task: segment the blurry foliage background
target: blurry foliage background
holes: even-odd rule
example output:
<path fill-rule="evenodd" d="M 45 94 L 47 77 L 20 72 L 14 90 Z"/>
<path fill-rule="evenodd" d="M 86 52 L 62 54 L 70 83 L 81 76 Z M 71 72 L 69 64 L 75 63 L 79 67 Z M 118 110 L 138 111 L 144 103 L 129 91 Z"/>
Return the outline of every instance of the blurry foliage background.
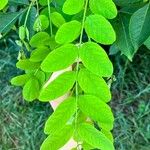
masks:
<path fill-rule="evenodd" d="M 8 37 L 7 41 L 0 42 L 0 102 L 1 100 L 0 109 L 0 150 L 38 150 L 42 142 L 45 137 L 43 130 L 44 123 L 52 111 L 49 104 L 41 103 L 37 101 L 32 103 L 25 102 L 22 98 L 21 91 L 21 90 L 22 89 L 11 86 L 9 80 L 14 76 L 20 73 L 16 68 L 15 63 L 16 63 L 19 49 L 15 43 L 16 36 L 14 36 L 8 35 Z"/>

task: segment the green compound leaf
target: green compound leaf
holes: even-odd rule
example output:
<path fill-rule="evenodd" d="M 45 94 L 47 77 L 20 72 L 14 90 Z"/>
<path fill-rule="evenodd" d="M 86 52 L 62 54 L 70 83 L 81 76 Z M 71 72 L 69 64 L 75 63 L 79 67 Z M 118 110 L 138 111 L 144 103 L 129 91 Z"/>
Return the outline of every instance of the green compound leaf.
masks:
<path fill-rule="evenodd" d="M 83 141 L 84 141 L 92 146 L 96 148 L 98 148 L 102 150 L 114 150 L 114 147 L 112 142 L 101 132 L 97 130 L 97 129 L 90 125 L 86 123 L 84 123 L 80 125 L 78 129 L 78 132 Z"/>
<path fill-rule="evenodd" d="M 37 98 L 38 98 L 40 86 L 39 88 L 39 80 L 38 82 L 37 78 L 33 77 L 31 78 L 30 78 L 28 82 L 24 85 L 23 90 L 23 95 L 24 99 L 28 101 L 32 101 Z"/>
<path fill-rule="evenodd" d="M 59 28 L 61 26 L 66 22 L 64 18 L 61 14 L 57 12 L 53 12 L 52 14 L 51 12 L 51 20 L 54 25 Z"/>
<path fill-rule="evenodd" d="M 54 113 L 50 116 L 45 125 L 44 133 L 45 132 L 47 134 L 54 134 L 55 132 L 59 132 L 66 124 L 73 115 L 75 114 L 76 110 L 76 99 L 73 97 L 71 97 L 67 99 L 62 102 L 57 108 Z"/>
<path fill-rule="evenodd" d="M 79 54 L 82 61 L 85 67 L 93 73 L 99 76 L 104 77 L 110 77 L 112 75 L 113 71 L 113 66 L 106 53 L 98 44 L 92 42 L 88 42 L 84 44 L 83 44 L 81 48 L 80 49 Z"/>
<path fill-rule="evenodd" d="M 36 19 L 33 27 L 34 31 L 38 31 L 36 32 L 47 29 L 49 26 L 49 21 L 48 17 L 44 15 L 40 15 L 40 17 L 39 15 L 37 19 Z"/>
<path fill-rule="evenodd" d="M 41 150 L 57 150 L 59 149 L 67 143 L 72 136 L 73 134 L 74 129 L 73 126 L 69 125 L 66 125 L 62 130 L 54 134 L 48 136 L 47 138 L 43 143 L 40 149 Z"/>
<path fill-rule="evenodd" d="M 131 40 L 135 48 L 136 49 L 137 49 L 146 41 L 150 34 L 150 30 L 148 30 L 150 23 L 150 3 L 148 3 L 148 4 L 136 11 L 131 17 L 129 29 L 131 38 Z"/>
<path fill-rule="evenodd" d="M 102 16 L 97 14 L 93 15 L 88 16 L 85 22 L 85 28 L 86 32 L 90 38 L 91 38 L 97 42 L 103 44 L 107 45 L 111 44 L 116 40 L 116 36 L 113 28 L 109 21 Z"/>
<path fill-rule="evenodd" d="M 62 9 L 65 14 L 72 15 L 79 13 L 82 9 L 83 11 L 84 5 L 85 0 L 66 0 L 63 6 L 63 9 Z"/>
<path fill-rule="evenodd" d="M 30 61 L 35 62 L 40 62 L 44 60 L 46 56 L 50 53 L 50 49 L 49 48 L 45 46 L 40 46 L 42 47 L 39 47 L 31 53 Z"/>
<path fill-rule="evenodd" d="M 8 1 L 9 0 L 1 0 L 0 3 L 0 10 L 1 10 L 7 5 Z"/>
<path fill-rule="evenodd" d="M 23 70 L 35 70 L 39 68 L 40 67 L 40 63 L 32 62 L 28 59 L 23 59 L 25 60 L 21 60 L 17 62 L 16 67 Z"/>
<path fill-rule="evenodd" d="M 117 9 L 113 1 L 111 0 L 90 0 L 89 4 L 91 11 L 95 14 L 99 14 L 105 17 L 105 18 L 112 19 L 116 17 L 117 15 Z"/>
<path fill-rule="evenodd" d="M 83 91 L 87 94 L 91 94 L 96 96 L 100 98 L 99 99 L 105 102 L 109 102 L 111 99 L 111 94 L 108 86 L 103 78 L 97 76 L 85 69 L 81 69 L 78 76 L 78 80 L 79 84 Z"/>
<path fill-rule="evenodd" d="M 29 80 L 31 76 L 27 74 L 23 74 L 25 75 L 20 75 L 15 77 L 11 79 L 11 84 L 17 86 L 22 86 Z"/>
<path fill-rule="evenodd" d="M 79 37 L 81 30 L 81 23 L 75 20 L 71 21 L 67 23 L 64 23 L 58 30 L 56 34 L 56 35 L 55 39 L 57 43 L 62 44 L 64 44 L 72 42 Z"/>
<path fill-rule="evenodd" d="M 76 78 L 76 73 L 72 71 L 67 71 L 69 72 L 66 72 L 62 74 L 59 76 L 46 87 L 42 87 L 44 88 L 42 89 L 39 97 L 40 101 L 46 102 L 49 101 L 53 100 L 61 96 L 70 91 L 70 90 L 73 86 L 75 82 Z"/>
<path fill-rule="evenodd" d="M 51 39 L 48 33 L 44 32 L 39 32 L 33 36 L 30 41 L 30 45 L 33 47 L 50 46 L 48 45 L 50 45 L 50 41 Z"/>
<path fill-rule="evenodd" d="M 78 50 L 77 46 L 76 46 L 72 44 L 68 44 L 64 45 L 52 51 L 46 58 L 41 65 L 41 69 L 46 72 L 53 72 L 64 69 L 68 67 L 73 64 L 77 57 Z"/>
<path fill-rule="evenodd" d="M 108 125 L 107 130 L 111 130 L 113 127 L 114 118 L 112 112 L 110 108 L 106 103 L 102 101 L 98 98 L 96 96 L 90 95 L 81 95 L 83 96 L 79 96 L 79 98 L 78 103 L 79 107 L 83 113 L 93 119 L 93 120 L 103 124 L 107 124 Z"/>

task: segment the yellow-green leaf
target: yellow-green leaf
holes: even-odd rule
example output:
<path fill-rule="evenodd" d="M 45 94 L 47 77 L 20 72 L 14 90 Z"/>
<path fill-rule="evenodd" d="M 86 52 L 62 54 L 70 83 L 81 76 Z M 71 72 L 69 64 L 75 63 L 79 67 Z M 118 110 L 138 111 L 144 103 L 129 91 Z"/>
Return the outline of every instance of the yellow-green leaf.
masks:
<path fill-rule="evenodd" d="M 106 129 L 101 129 L 101 132 L 112 142 L 114 142 L 114 139 L 112 134 L 111 131 L 105 130 Z"/>
<path fill-rule="evenodd" d="M 64 69 L 68 67 L 73 64 L 75 60 L 77 57 L 78 50 L 77 46 L 76 46 L 72 44 L 68 44 L 64 45 L 52 51 L 45 59 L 42 63 L 41 66 L 42 70 L 46 72 L 53 72 Z"/>
<path fill-rule="evenodd" d="M 107 102 L 111 100 L 111 94 L 108 86 L 105 81 L 102 77 L 99 77 L 89 71 L 85 69 L 81 69 L 79 73 L 78 80 L 79 84 L 83 91 L 87 94 L 91 94 L 96 96 L 100 98 L 99 99 L 105 102 Z"/>
<path fill-rule="evenodd" d="M 40 63 L 36 62 L 32 62 L 28 59 L 26 59 L 18 61 L 16 65 L 17 67 L 18 68 L 24 70 L 35 70 L 39 68 L 40 67 Z"/>
<path fill-rule="evenodd" d="M 33 47 L 50 46 L 48 45 L 50 45 L 50 41 L 51 39 L 48 33 L 44 32 L 39 32 L 33 36 L 30 41 L 30 45 Z"/>
<path fill-rule="evenodd" d="M 95 43 L 91 42 L 86 42 L 88 43 L 83 44 L 81 48 L 80 49 L 79 54 L 82 61 L 85 67 L 93 73 L 99 76 L 104 77 L 110 77 L 112 75 L 113 71 L 113 66 L 106 53 L 102 47 Z"/>
<path fill-rule="evenodd" d="M 53 100 L 61 96 L 70 91 L 70 90 L 73 86 L 75 82 L 76 78 L 76 73 L 72 71 L 67 71 L 69 72 L 66 72 L 62 74 L 59 76 L 47 86 L 42 89 L 39 97 L 40 101 L 46 102 L 52 100 Z"/>
<path fill-rule="evenodd" d="M 0 3 L 0 10 L 1 10 L 7 5 L 8 1 L 9 0 L 1 0 Z"/>
<path fill-rule="evenodd" d="M 63 6 L 63 9 L 62 9 L 64 13 L 68 14 L 69 15 L 73 15 L 79 13 L 84 7 L 85 0 L 66 0 Z"/>
<path fill-rule="evenodd" d="M 67 143 L 72 136 L 73 134 L 74 129 L 73 126 L 69 125 L 66 126 L 60 131 L 54 134 L 48 136 L 44 142 L 43 143 L 40 149 L 41 150 L 58 150 Z"/>
<path fill-rule="evenodd" d="M 61 16 L 63 15 L 57 12 L 53 12 L 52 14 L 51 12 L 51 20 L 54 25 L 59 28 L 59 27 L 65 23 L 66 22 L 63 16 Z"/>
<path fill-rule="evenodd" d="M 103 44 L 107 45 L 108 43 L 108 45 L 113 43 L 116 39 L 116 35 L 112 26 L 108 20 L 102 16 L 97 14 L 93 15 L 91 15 L 87 17 L 85 24 L 85 28 L 86 32 L 90 38 L 91 38 L 97 42 Z"/>
<path fill-rule="evenodd" d="M 78 129 L 78 132 L 82 140 L 96 148 L 98 148 L 102 150 L 114 150 L 114 147 L 112 142 L 100 131 L 99 131 L 91 125 L 86 123 L 84 123 L 80 125 Z"/>
<path fill-rule="evenodd" d="M 79 37 L 81 30 L 81 23 L 75 20 L 68 22 L 63 24 L 58 30 L 56 34 L 56 35 L 55 39 L 57 43 L 61 44 L 70 43 L 72 42 Z"/>
<path fill-rule="evenodd" d="M 31 78 L 30 78 L 28 82 L 24 85 L 23 90 L 23 95 L 24 99 L 28 101 L 32 101 L 37 98 L 38 98 L 39 92 L 39 83 L 37 79 L 38 78 L 33 77 Z"/>
<path fill-rule="evenodd" d="M 39 15 L 37 19 L 36 19 L 33 27 L 34 31 L 38 31 L 36 32 L 47 29 L 49 26 L 49 21 L 48 17 L 44 15 L 40 15 L 40 17 Z"/>
<path fill-rule="evenodd" d="M 29 74 L 23 74 L 25 75 L 20 75 L 15 77 L 11 79 L 11 84 L 17 86 L 22 86 L 29 80 L 30 76 Z"/>
<path fill-rule="evenodd" d="M 108 128 L 106 129 L 111 130 L 113 128 L 113 124 L 114 120 L 113 114 L 110 107 L 104 102 L 100 100 L 100 99 L 95 96 L 91 95 L 83 95 L 79 96 L 79 98 L 78 103 L 79 107 L 83 113 L 93 119 L 93 120 L 104 124 L 104 123 L 108 125 Z"/>
<path fill-rule="evenodd" d="M 31 62 L 40 62 L 44 60 L 46 56 L 50 53 L 50 49 L 49 48 L 45 46 L 40 46 L 42 47 L 39 47 L 33 51 L 32 51 L 30 59 Z"/>
<path fill-rule="evenodd" d="M 73 97 L 71 97 L 65 100 L 59 105 L 55 111 L 49 118 L 46 122 L 44 132 L 47 134 L 54 134 L 54 133 L 59 131 L 67 124 L 65 123 L 69 123 L 69 121 L 76 111 L 76 99 Z"/>
<path fill-rule="evenodd" d="M 95 14 L 99 14 L 105 17 L 105 18 L 112 19 L 116 17 L 117 15 L 117 9 L 113 1 L 111 0 L 90 0 L 89 3 L 90 8 L 93 13 Z"/>

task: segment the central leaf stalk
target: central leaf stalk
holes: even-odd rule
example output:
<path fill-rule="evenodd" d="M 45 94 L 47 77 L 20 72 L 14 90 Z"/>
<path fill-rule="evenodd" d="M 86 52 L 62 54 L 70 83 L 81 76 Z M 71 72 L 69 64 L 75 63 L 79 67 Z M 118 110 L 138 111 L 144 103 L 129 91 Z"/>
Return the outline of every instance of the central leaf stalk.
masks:
<path fill-rule="evenodd" d="M 78 50 L 78 54 L 76 66 L 76 77 L 75 90 L 76 104 L 76 108 L 75 123 L 75 129 L 76 135 L 78 135 L 77 131 L 77 127 L 78 115 L 78 102 L 79 94 L 78 83 L 78 79 L 79 67 L 80 61 L 79 56 L 79 52 Z M 84 28 L 86 16 L 88 5 L 89 0 L 86 0 L 85 2 L 84 13 L 83 14 L 82 25 L 80 37 L 78 48 L 80 48 L 82 45 L 82 41 Z M 78 141 L 77 144 L 78 146 Z"/>

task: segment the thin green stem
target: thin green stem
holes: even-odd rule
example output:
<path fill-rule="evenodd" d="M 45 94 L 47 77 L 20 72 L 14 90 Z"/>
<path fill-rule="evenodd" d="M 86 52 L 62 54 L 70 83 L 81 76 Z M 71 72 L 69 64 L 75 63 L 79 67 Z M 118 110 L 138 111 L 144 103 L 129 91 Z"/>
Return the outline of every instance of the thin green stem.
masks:
<path fill-rule="evenodd" d="M 31 2 L 28 9 L 27 13 L 25 18 L 24 27 L 26 27 L 29 14 L 33 4 L 33 2 Z"/>
<path fill-rule="evenodd" d="M 78 84 L 78 80 L 79 66 L 80 62 L 79 57 L 79 52 L 78 55 L 76 66 L 76 78 L 75 89 L 76 103 L 76 108 L 75 123 L 75 131 L 78 131 L 76 130 L 77 128 L 78 114 L 78 103 L 79 93 Z M 80 37 L 79 44 L 79 49 L 81 47 L 82 43 L 83 34 L 85 22 L 87 9 L 88 5 L 88 1 L 90 0 L 86 0 L 84 11 L 83 16 L 82 24 Z M 77 142 L 78 144 L 78 141 Z"/>
<path fill-rule="evenodd" d="M 47 0 L 48 8 L 49 17 L 50 29 L 50 35 L 52 36 L 53 35 L 53 31 L 51 19 L 51 11 L 50 4 L 50 0 Z"/>
<path fill-rule="evenodd" d="M 82 43 L 83 34 L 85 22 L 86 16 L 87 11 L 88 3 L 89 0 L 86 0 L 84 12 L 83 16 L 82 25 L 80 38 L 79 45 L 80 47 Z"/>

